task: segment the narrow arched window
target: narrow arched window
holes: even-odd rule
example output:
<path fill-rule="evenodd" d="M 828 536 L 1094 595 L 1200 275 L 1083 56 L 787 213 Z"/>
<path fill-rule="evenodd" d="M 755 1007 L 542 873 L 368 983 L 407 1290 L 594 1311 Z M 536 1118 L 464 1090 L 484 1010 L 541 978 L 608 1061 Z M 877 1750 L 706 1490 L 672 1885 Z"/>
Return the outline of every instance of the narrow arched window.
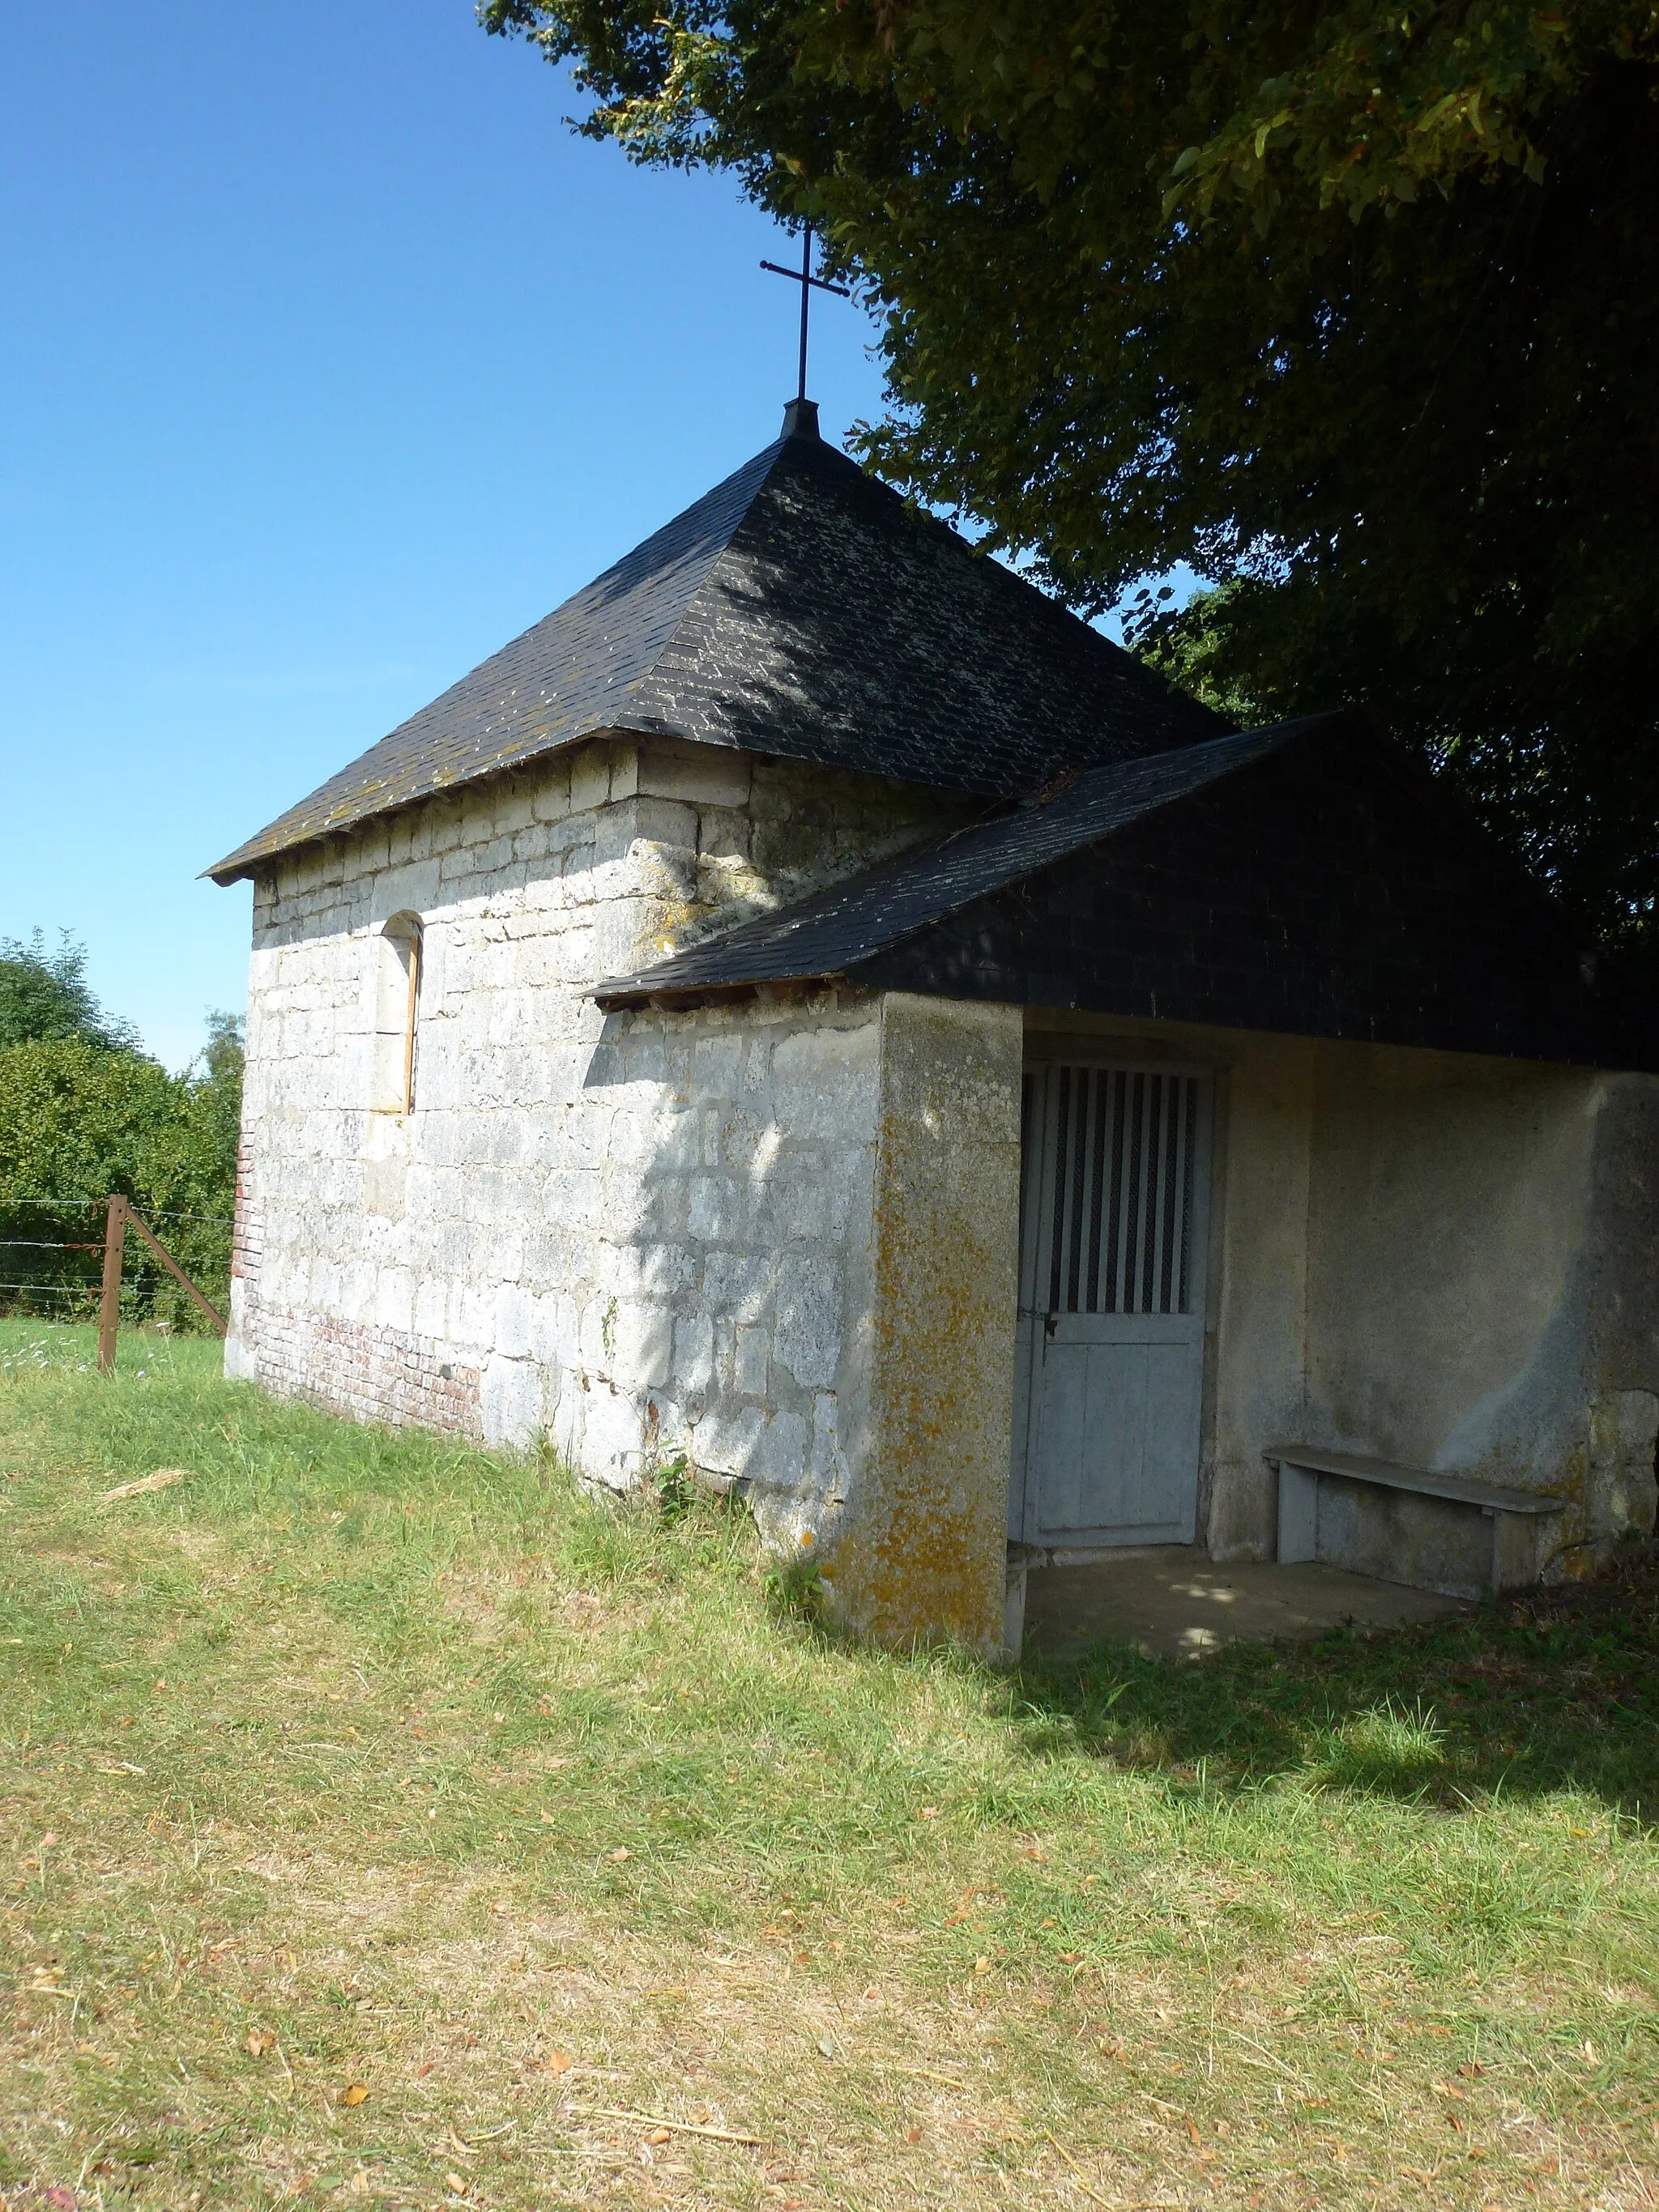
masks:
<path fill-rule="evenodd" d="M 413 913 L 396 915 L 383 926 L 375 942 L 378 960 L 374 1046 L 374 1104 L 376 1110 L 406 1115 L 413 1111 L 416 1094 L 422 939 L 421 921 Z"/>

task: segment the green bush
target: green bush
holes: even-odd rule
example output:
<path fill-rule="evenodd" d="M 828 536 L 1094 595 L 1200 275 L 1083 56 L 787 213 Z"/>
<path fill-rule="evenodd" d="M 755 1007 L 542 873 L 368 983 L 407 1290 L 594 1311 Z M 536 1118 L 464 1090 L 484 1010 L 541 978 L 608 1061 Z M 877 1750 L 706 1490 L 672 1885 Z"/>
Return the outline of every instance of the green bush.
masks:
<path fill-rule="evenodd" d="M 240 1025 L 229 1017 L 212 1017 L 209 1048 L 198 1065 L 177 1077 L 135 1049 L 107 1048 L 83 1035 L 46 1037 L 0 1046 L 0 1305 L 31 1308 L 69 1317 L 82 1303 L 66 1291 L 77 1285 L 89 1302 L 100 1278 L 104 1201 L 112 1194 L 125 1194 L 216 1304 L 227 1296 L 241 1079 Z M 196 1308 L 137 1239 L 130 1237 L 124 1284 L 125 1316 L 196 1326 Z"/>

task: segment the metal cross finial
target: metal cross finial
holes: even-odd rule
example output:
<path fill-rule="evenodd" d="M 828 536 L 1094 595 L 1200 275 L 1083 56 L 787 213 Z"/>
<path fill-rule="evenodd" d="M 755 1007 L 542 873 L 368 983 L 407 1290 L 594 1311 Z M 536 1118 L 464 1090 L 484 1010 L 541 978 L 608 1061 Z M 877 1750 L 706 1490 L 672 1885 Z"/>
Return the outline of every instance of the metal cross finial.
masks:
<path fill-rule="evenodd" d="M 798 399 L 804 402 L 806 397 L 810 290 L 814 287 L 844 297 L 850 296 L 850 288 L 831 283 L 811 273 L 813 227 L 809 223 L 804 227 L 802 265 L 798 271 L 763 259 L 760 263 L 762 269 L 789 277 L 801 286 Z"/>

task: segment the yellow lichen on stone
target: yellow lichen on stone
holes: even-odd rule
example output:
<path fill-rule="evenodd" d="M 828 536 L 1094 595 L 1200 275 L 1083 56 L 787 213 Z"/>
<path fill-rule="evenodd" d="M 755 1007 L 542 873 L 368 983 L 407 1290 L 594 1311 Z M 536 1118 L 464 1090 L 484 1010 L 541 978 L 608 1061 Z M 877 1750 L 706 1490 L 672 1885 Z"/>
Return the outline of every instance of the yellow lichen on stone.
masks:
<path fill-rule="evenodd" d="M 1002 1634 L 1016 1303 L 1022 1021 L 1015 1008 L 889 994 L 882 1007 L 882 1085 L 874 1218 L 875 1320 L 872 1357 L 871 1449 L 857 1516 L 839 1548 L 834 1574 L 839 1602 L 850 1624 L 890 1646 L 944 1638 L 994 1653 Z"/>

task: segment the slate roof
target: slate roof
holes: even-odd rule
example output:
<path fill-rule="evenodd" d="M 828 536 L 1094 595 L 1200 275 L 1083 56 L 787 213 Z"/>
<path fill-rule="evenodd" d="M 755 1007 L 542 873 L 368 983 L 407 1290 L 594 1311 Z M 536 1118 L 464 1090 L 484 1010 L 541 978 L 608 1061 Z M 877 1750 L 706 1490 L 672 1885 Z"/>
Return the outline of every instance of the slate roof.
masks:
<path fill-rule="evenodd" d="M 763 982 L 813 981 L 840 975 L 944 918 L 1261 757 L 1328 718 L 1316 717 L 1206 741 L 1098 769 L 1080 776 L 1046 804 L 1035 803 L 899 857 L 775 913 L 760 916 L 630 977 L 609 979 L 592 994 L 605 1012 L 641 1005 L 655 994 L 727 990 Z"/>
<path fill-rule="evenodd" d="M 861 988 L 1610 1068 L 1659 1071 L 1659 1042 L 1648 1010 L 1574 915 L 1547 893 L 1421 763 L 1356 715 L 1310 718 L 1097 769 L 1036 804 L 914 852 L 634 975 L 600 985 L 593 994 L 607 1011 L 778 983 L 845 980 Z"/>
<path fill-rule="evenodd" d="M 820 763 L 994 798 L 1016 798 L 1066 769 L 1086 769 L 1205 740 L 1229 726 L 934 518 L 917 511 L 817 436 L 810 410 L 803 421 L 665 527 L 206 873 L 228 884 L 283 852 L 610 730 L 665 735 Z"/>

